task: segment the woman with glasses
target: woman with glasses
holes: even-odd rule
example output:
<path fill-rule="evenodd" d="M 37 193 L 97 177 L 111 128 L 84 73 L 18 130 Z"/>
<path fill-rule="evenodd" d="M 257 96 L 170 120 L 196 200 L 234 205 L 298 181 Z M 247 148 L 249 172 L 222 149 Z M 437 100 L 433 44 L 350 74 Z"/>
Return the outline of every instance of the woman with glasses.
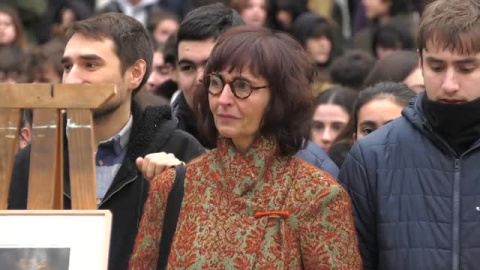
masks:
<path fill-rule="evenodd" d="M 176 177 L 174 168 L 153 179 L 141 222 L 134 252 L 130 262 L 130 269 L 156 269 L 159 263 L 171 269 L 362 269 L 353 221 L 350 200 L 343 188 L 327 173 L 295 157 L 295 153 L 304 146 L 304 138 L 308 136 L 312 106 L 311 89 L 314 67 L 308 56 L 299 44 L 287 35 L 260 28 L 238 27 L 226 32 L 218 41 L 207 64 L 202 88 L 197 90 L 196 104 L 203 135 L 206 139 L 215 140 L 217 148 L 187 164 L 184 182 L 184 194 L 175 231 L 167 261 L 159 261 L 159 254 L 165 252 L 161 245 L 167 224 L 171 217 L 166 212 L 168 198 Z"/>

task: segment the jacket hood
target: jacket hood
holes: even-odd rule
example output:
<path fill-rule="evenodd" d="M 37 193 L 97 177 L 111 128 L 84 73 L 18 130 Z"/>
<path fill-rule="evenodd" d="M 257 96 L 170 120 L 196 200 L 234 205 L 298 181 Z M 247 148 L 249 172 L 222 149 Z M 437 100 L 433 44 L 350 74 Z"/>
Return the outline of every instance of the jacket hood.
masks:
<path fill-rule="evenodd" d="M 308 36 L 311 32 L 315 23 L 320 22 L 326 22 L 326 19 L 312 12 L 308 12 L 301 14 L 295 21 L 293 27 L 293 31 L 292 33 L 295 37 L 301 44 L 301 45 L 305 47 L 307 38 Z"/>
<path fill-rule="evenodd" d="M 421 106 L 421 101 L 424 95 L 425 95 L 425 90 L 412 98 L 408 106 L 402 110 L 402 114 L 412 126 L 420 130 L 425 130 L 425 124 L 429 125 L 428 124 Z"/>

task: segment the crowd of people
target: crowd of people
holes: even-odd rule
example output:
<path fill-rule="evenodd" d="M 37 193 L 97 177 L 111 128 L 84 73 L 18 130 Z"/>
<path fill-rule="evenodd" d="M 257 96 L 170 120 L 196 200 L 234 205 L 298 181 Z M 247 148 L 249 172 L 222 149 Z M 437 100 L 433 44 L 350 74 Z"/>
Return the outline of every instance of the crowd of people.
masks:
<path fill-rule="evenodd" d="M 102 108 L 93 111 L 94 125 L 97 201 L 99 209 L 109 209 L 113 214 L 109 269 L 260 268 L 265 269 L 475 269 L 479 262 L 480 235 L 474 230 L 480 221 L 480 171 L 476 169 L 480 156 L 480 89 L 480 0 L 440 0 L 428 1 L 398 0 L 228 0 L 221 1 L 191 0 L 151 0 L 39 1 L 35 7 L 12 3 L 0 7 L 0 83 L 66 83 L 85 84 L 108 83 L 117 85 L 118 94 Z M 17 157 L 10 187 L 9 209 L 25 209 L 27 205 L 32 112 L 24 109 Z M 66 184 L 65 207 L 70 208 L 70 192 Z M 68 163 L 64 163 L 66 180 L 68 184 Z"/>

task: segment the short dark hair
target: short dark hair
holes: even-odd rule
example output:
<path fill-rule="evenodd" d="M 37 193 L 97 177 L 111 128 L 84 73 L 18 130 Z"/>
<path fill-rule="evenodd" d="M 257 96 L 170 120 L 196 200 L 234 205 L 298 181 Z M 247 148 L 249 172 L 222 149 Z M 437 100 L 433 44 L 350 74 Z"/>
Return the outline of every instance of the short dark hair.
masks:
<path fill-rule="evenodd" d="M 293 24 L 292 35 L 299 41 L 302 46 L 306 47 L 307 40 L 310 38 L 315 38 L 326 37 L 333 44 L 333 29 L 329 22 L 324 18 L 312 12 L 307 12 L 302 14 L 297 18 Z"/>
<path fill-rule="evenodd" d="M 331 77 L 333 84 L 338 84 L 352 88 L 356 90 L 361 90 L 363 86 L 364 82 L 374 65 L 376 60 L 372 55 L 364 51 L 360 50 L 348 50 L 345 54 L 337 58 L 332 64 L 330 72 Z"/>
<path fill-rule="evenodd" d="M 186 40 L 191 41 L 200 41 L 212 38 L 215 40 L 227 30 L 235 26 L 244 25 L 244 23 L 240 15 L 234 10 L 225 6 L 223 3 L 216 3 L 214 4 L 208 5 L 197 8 L 188 13 L 180 25 L 177 34 L 177 48 L 179 43 Z"/>
<path fill-rule="evenodd" d="M 67 39 L 69 40 L 74 34 L 78 34 L 98 40 L 102 40 L 106 38 L 111 39 L 114 43 L 116 55 L 120 58 L 121 70 L 122 74 L 138 60 L 143 59 L 146 63 L 146 71 L 140 85 L 134 90 L 133 95 L 146 83 L 151 72 L 153 57 L 153 50 L 151 38 L 147 31 L 139 21 L 131 17 L 121 13 L 106 13 L 81 21 L 76 22 L 67 30 Z"/>
<path fill-rule="evenodd" d="M 206 67 L 205 74 L 220 71 L 241 71 L 247 69 L 254 75 L 264 77 L 268 84 L 271 97 L 263 116 L 263 120 L 259 132 L 262 136 L 270 136 L 274 138 L 280 149 L 280 155 L 293 155 L 305 146 L 305 140 L 309 135 L 312 106 L 312 96 L 311 85 L 313 81 L 315 67 L 313 62 L 300 44 L 287 34 L 264 28 L 242 26 L 231 29 L 221 36 L 213 50 Z M 208 76 L 206 74 L 200 89 L 198 89 L 196 98 L 198 122 L 202 138 L 214 144 L 218 136 L 218 132 L 215 126 L 212 113 L 208 105 L 208 93 L 207 89 L 209 84 Z"/>
<path fill-rule="evenodd" d="M 403 82 L 415 69 L 419 67 L 418 62 L 418 57 L 417 53 L 410 51 L 399 51 L 391 54 L 382 59 L 378 60 L 371 71 L 365 81 L 364 86 L 368 87 L 383 81 Z"/>
<path fill-rule="evenodd" d="M 436 0 L 427 6 L 423 14 L 418 33 L 418 44 L 420 53 L 425 49 L 428 42 L 432 42 L 444 48 L 464 54 L 476 53 L 480 52 L 480 26 L 480 2 L 476 0 Z"/>
<path fill-rule="evenodd" d="M 319 94 L 316 99 L 314 105 L 315 110 L 319 106 L 325 104 L 332 104 L 337 105 L 343 108 L 348 114 L 350 116 L 352 115 L 355 102 L 358 96 L 358 92 L 352 89 L 346 87 L 340 86 L 335 86 Z"/>
<path fill-rule="evenodd" d="M 378 57 L 376 49 L 380 47 L 391 49 L 402 50 L 414 50 L 414 38 L 412 33 L 408 29 L 408 25 L 401 23 L 394 22 L 381 25 L 377 28 L 373 34 L 372 42 L 373 54 Z"/>

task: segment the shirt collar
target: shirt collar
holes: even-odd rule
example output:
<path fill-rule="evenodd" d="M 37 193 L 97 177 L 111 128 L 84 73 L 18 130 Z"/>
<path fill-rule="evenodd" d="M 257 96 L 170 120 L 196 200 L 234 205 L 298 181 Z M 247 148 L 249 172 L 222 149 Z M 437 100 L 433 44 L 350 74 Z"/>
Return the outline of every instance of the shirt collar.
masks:
<path fill-rule="evenodd" d="M 126 146 L 127 145 L 130 138 L 131 131 L 133 122 L 133 118 L 131 115 L 127 123 L 122 129 L 119 133 L 118 133 L 109 139 L 104 141 L 99 142 L 99 148 L 100 146 L 107 147 L 113 147 L 114 151 L 116 155 L 119 155 Z"/>

